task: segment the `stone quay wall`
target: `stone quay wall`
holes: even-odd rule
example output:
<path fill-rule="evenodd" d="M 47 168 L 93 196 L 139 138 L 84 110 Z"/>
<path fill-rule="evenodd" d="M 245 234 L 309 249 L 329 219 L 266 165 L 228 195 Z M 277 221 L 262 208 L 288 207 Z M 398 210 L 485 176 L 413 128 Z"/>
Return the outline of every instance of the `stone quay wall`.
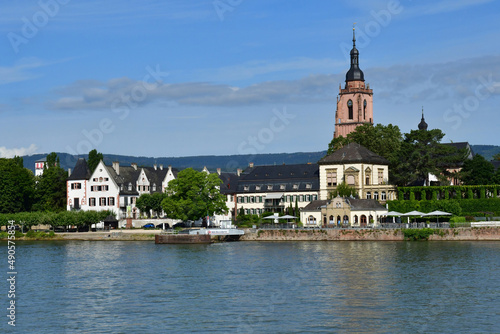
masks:
<path fill-rule="evenodd" d="M 239 239 L 242 241 L 404 241 L 403 229 L 272 229 L 268 230 L 262 229 L 246 229 L 245 234 Z M 471 240 L 486 241 L 500 241 L 500 228 L 494 227 L 474 227 L 472 228 L 460 228 L 436 229 L 438 233 L 430 236 L 428 240 L 440 240 L 467 241 Z"/>

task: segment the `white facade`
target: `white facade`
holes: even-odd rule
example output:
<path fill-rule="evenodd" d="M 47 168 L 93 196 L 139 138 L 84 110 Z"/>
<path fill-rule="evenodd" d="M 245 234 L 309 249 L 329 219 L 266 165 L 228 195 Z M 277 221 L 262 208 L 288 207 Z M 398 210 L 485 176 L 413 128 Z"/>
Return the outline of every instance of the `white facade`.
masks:
<path fill-rule="evenodd" d="M 291 203 L 293 209 L 297 200 L 298 209 L 302 209 L 312 201 L 318 199 L 319 194 L 316 190 L 310 192 L 294 192 L 272 193 L 257 193 L 237 194 L 237 210 L 244 209 L 245 214 L 261 214 L 269 210 L 270 208 L 279 206 L 284 208 L 285 210 L 289 208 Z"/>
<path fill-rule="evenodd" d="M 83 208 L 81 207 L 86 207 L 88 201 L 87 194 L 87 190 L 88 180 L 67 180 L 67 211 L 74 210 L 78 210 Z"/>
<path fill-rule="evenodd" d="M 343 164 L 320 165 L 320 199 L 328 199 L 329 193 L 335 189 L 337 185 L 344 181 L 348 185 L 355 188 L 360 198 L 369 199 L 373 198 L 382 201 L 392 200 L 396 198 L 395 187 L 388 184 L 389 176 L 389 172 L 388 165 L 384 165 L 361 163 L 349 163 Z"/>
<path fill-rule="evenodd" d="M 119 217 L 120 189 L 109 173 L 107 168 L 101 160 L 88 182 L 88 201 L 87 210 L 100 211 L 104 211 L 108 210 L 113 212 Z"/>
<path fill-rule="evenodd" d="M 77 180 L 69 179 L 67 182 L 67 210 L 79 209 L 84 210 L 104 211 L 107 210 L 114 212 L 118 219 L 129 217 L 138 217 L 139 213 L 135 205 L 137 199 L 141 194 L 159 192 L 164 192 L 169 182 L 176 177 L 170 165 L 168 170 L 164 171 L 162 165 L 151 168 L 148 167 L 138 170 L 136 163 L 129 167 L 120 167 L 118 162 L 113 163 L 113 166 L 106 166 L 101 160 L 94 172 L 88 180 Z M 158 173 L 156 174 L 150 174 L 158 180 L 152 183 L 147 173 Z"/>

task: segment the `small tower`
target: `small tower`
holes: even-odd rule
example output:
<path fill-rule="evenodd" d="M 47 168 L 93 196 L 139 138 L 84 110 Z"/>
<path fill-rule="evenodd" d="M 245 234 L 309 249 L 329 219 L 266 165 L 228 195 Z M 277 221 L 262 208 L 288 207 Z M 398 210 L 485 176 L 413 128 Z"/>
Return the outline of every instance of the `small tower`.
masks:
<path fill-rule="evenodd" d="M 428 126 L 429 125 L 425 122 L 424 115 L 423 106 L 422 109 L 422 116 L 421 121 L 418 126 L 419 130 L 427 130 Z"/>
<path fill-rule="evenodd" d="M 344 90 L 340 86 L 337 102 L 337 106 L 335 118 L 335 127 L 334 138 L 341 136 L 346 137 L 349 133 L 354 131 L 357 126 L 364 124 L 373 124 L 373 92 L 369 87 L 369 85 L 365 85 L 364 74 L 359 67 L 359 52 L 356 48 L 355 27 L 353 27 L 353 47 L 350 53 L 350 68 L 346 75 L 346 81 Z"/>

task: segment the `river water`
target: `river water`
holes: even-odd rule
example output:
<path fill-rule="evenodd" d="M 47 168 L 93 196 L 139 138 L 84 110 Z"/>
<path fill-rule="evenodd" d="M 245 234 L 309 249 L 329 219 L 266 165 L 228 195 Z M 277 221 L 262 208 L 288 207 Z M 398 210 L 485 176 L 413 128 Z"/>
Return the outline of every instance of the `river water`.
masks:
<path fill-rule="evenodd" d="M 18 241 L 16 245 L 16 327 L 7 324 L 8 284 L 4 284 L 1 333 L 276 333 L 500 333 L 500 242 L 242 242 L 205 245 L 156 245 L 152 242 L 90 241 L 67 241 L 27 242 Z M 8 278 L 7 245 L 2 241 L 0 255 L 3 262 L 3 275 Z"/>

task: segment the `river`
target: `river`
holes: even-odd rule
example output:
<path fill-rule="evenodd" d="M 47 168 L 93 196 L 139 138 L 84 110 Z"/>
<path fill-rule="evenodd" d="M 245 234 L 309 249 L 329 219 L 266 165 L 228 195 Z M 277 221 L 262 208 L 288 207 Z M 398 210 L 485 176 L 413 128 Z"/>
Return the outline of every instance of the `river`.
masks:
<path fill-rule="evenodd" d="M 18 241 L 16 245 L 15 328 L 7 324 L 9 283 L 4 284 L 1 332 L 34 333 L 345 333 L 491 333 L 500 331 L 500 242 L 241 242 L 206 245 L 156 245 L 152 242 L 100 241 Z M 0 242 L 3 274 L 8 279 L 7 243 Z"/>

